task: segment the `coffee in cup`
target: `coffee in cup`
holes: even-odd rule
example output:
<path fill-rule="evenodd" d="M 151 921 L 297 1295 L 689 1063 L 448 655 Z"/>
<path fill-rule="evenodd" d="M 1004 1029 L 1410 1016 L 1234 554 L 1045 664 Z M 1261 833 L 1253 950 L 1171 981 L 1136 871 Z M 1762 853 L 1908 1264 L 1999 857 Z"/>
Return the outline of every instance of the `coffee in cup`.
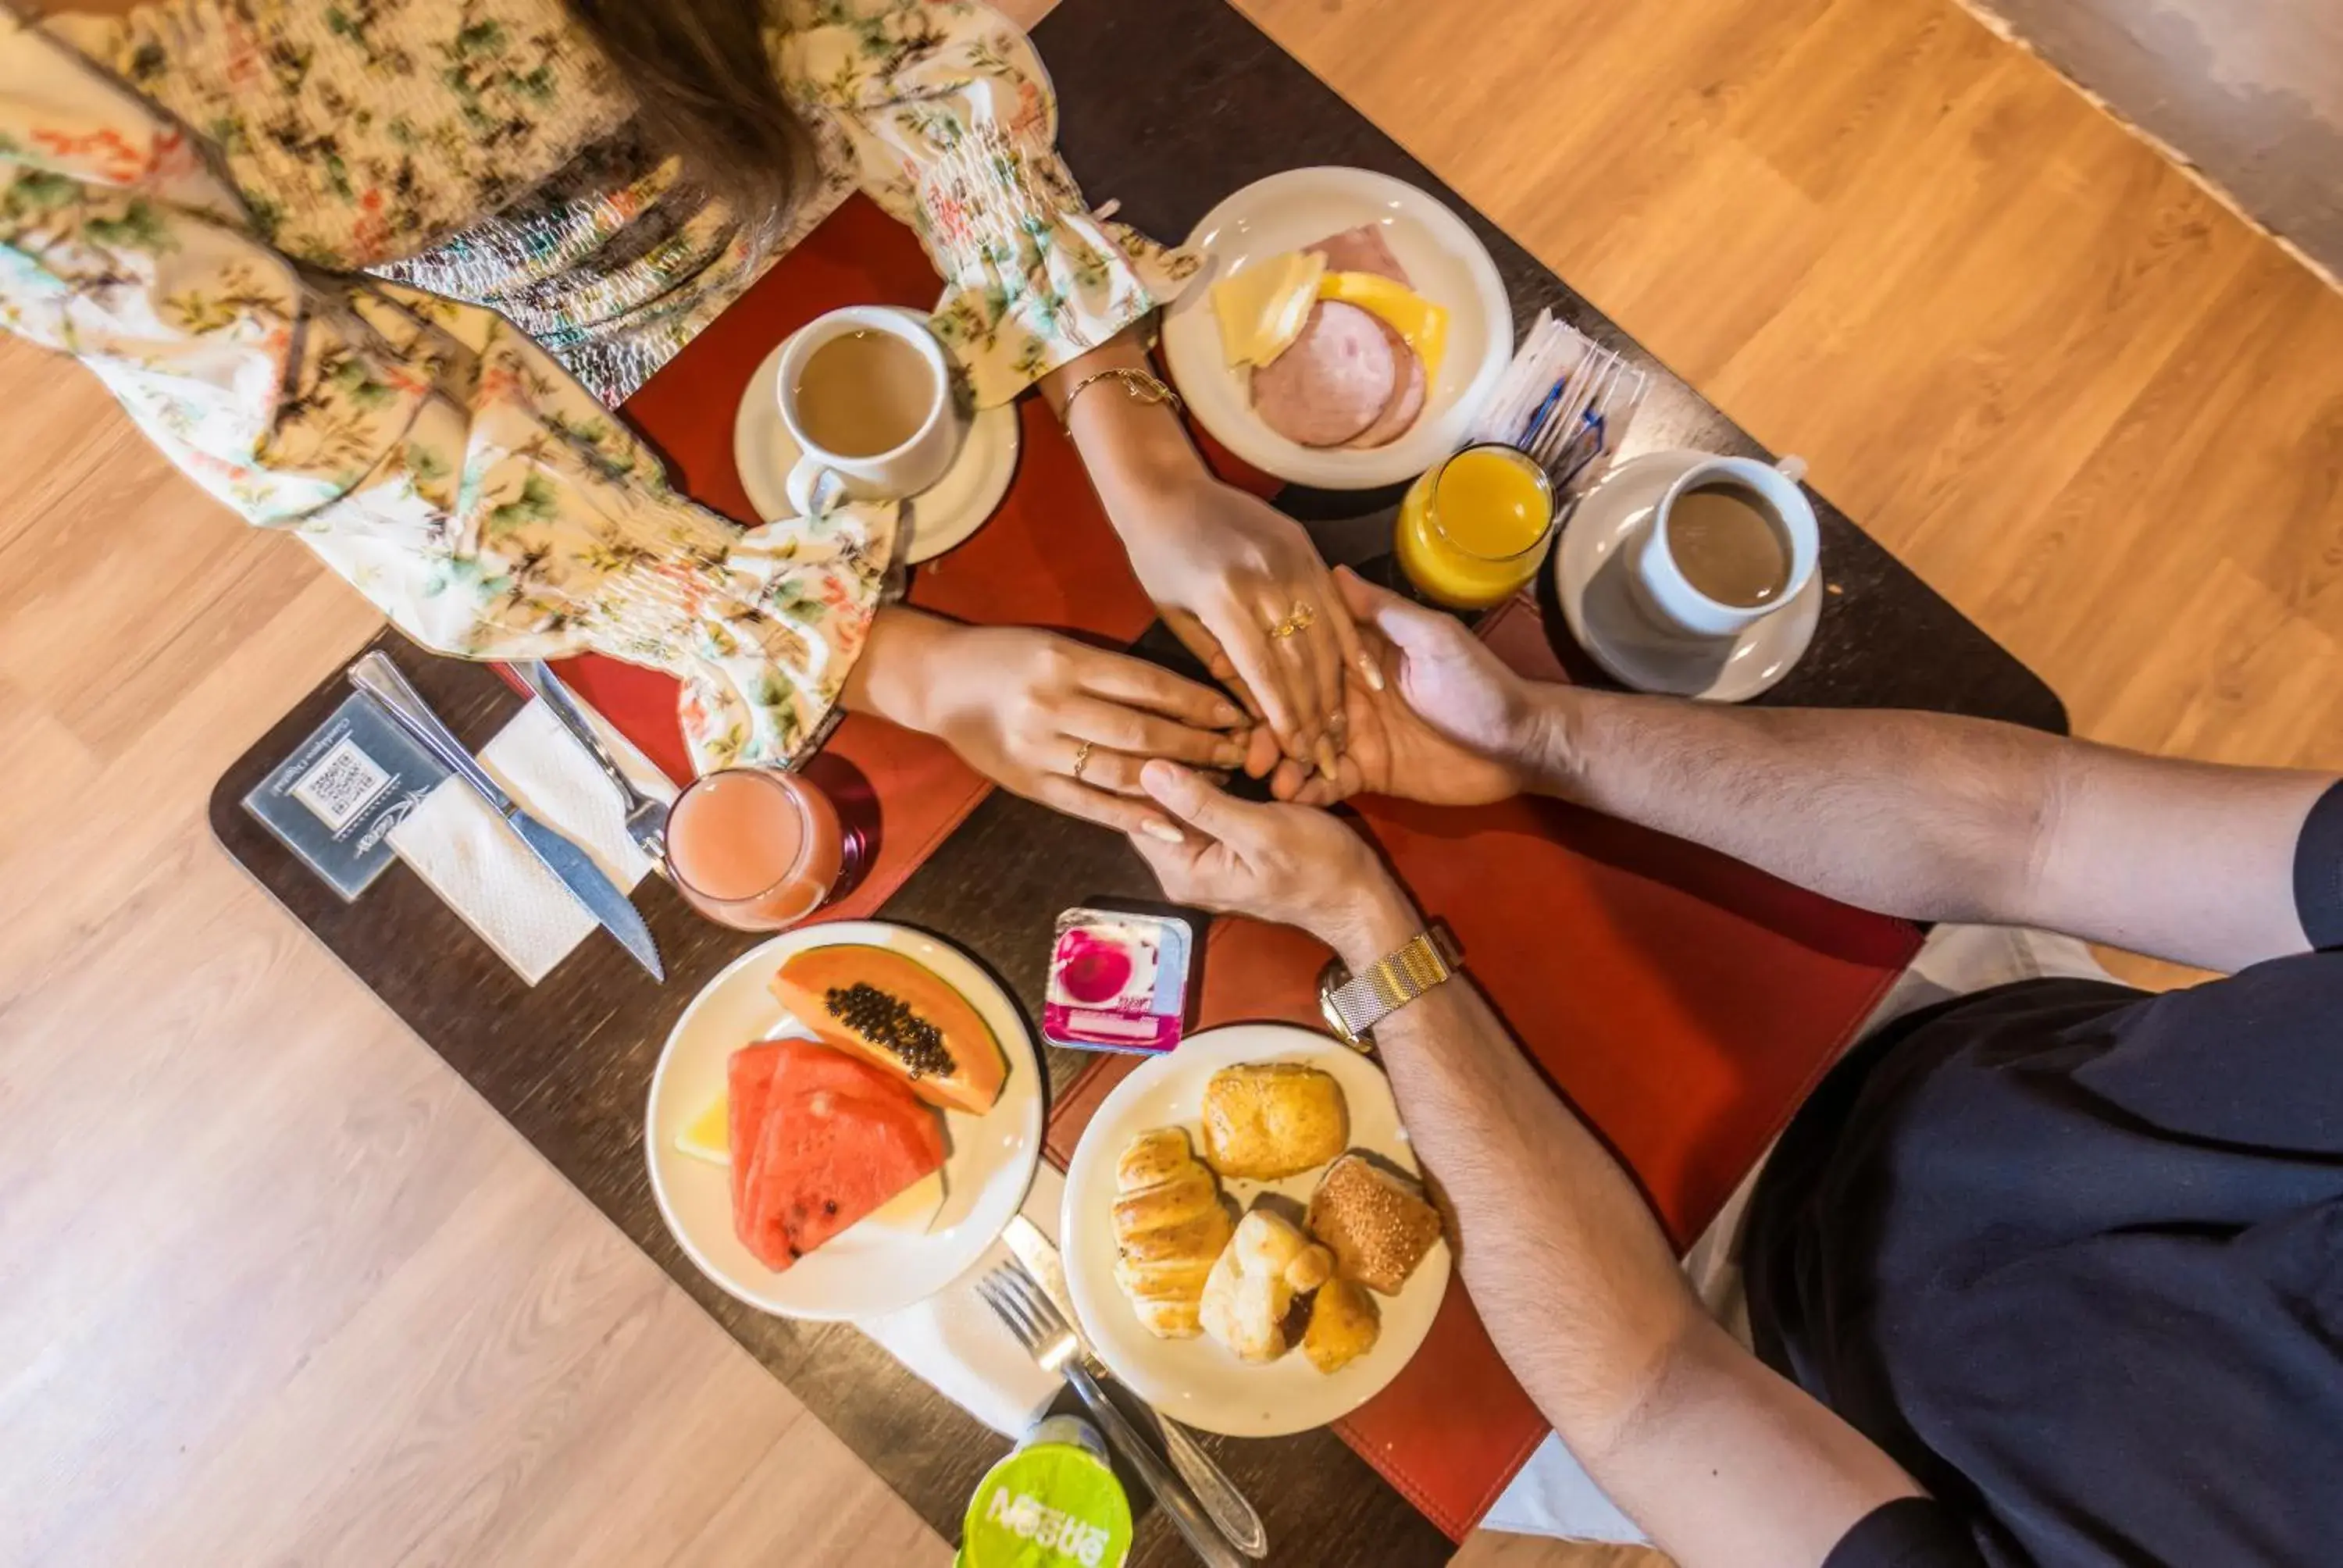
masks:
<path fill-rule="evenodd" d="M 1677 500 L 1669 519 L 1669 547 L 1678 569 L 1694 590 L 1720 603 L 1739 608 L 1765 606 L 1777 601 L 1789 580 L 1790 549 L 1778 521 L 1757 496 L 1732 480 L 1721 480 L 1689 490 Z"/>
<path fill-rule="evenodd" d="M 1745 458 L 1715 457 L 1694 464 L 1659 498 L 1634 555 L 1634 598 L 1659 630 L 1702 638 L 1733 637 L 1795 597 L 1813 575 L 1818 552 L 1818 529 L 1811 505 L 1787 469 Z"/>
<path fill-rule="evenodd" d="M 966 423 L 953 397 L 950 369 L 940 344 L 915 314 L 882 307 L 851 307 L 828 313 L 801 330 L 784 353 L 775 385 L 780 417 L 803 454 L 786 482 L 790 501 L 803 516 L 842 498 L 870 500 L 905 498 L 934 486 L 949 469 L 966 434 Z"/>

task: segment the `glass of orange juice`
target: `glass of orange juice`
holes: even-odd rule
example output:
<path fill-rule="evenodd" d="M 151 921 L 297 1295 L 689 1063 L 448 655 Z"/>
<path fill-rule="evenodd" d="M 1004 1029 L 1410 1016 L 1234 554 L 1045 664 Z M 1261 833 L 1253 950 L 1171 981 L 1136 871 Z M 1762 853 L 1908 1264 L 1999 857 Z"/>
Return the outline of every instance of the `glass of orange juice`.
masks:
<path fill-rule="evenodd" d="M 739 767 L 705 774 L 682 791 L 670 809 L 666 829 L 667 865 L 679 892 L 703 915 L 719 923 L 747 930 L 781 930 L 808 917 L 827 900 L 845 868 L 846 841 L 837 812 L 829 797 L 799 775 L 769 767 Z"/>
<path fill-rule="evenodd" d="M 1398 559 L 1410 580 L 1426 596 L 1454 609 L 1479 609 L 1498 604 L 1532 581 L 1544 558 L 1554 532 L 1554 510 L 1552 487 L 1541 467 L 1521 451 L 1500 443 L 1466 447 L 1420 477 L 1406 494 L 1399 511 L 1395 545 Z"/>

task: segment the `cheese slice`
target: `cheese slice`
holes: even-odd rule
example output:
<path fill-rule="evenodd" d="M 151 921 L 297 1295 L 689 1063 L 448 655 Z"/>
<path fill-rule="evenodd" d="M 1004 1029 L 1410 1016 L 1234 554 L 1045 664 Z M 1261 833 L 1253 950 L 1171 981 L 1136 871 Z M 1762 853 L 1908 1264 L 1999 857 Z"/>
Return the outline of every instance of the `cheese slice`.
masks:
<path fill-rule="evenodd" d="M 720 1091 L 709 1106 L 674 1136 L 674 1147 L 684 1154 L 728 1168 L 731 1162 L 729 1141 L 729 1095 Z"/>
<path fill-rule="evenodd" d="M 1326 260 L 1320 254 L 1293 252 L 1264 259 L 1215 284 L 1211 296 L 1226 361 L 1232 367 L 1269 365 L 1292 344 L 1303 330 L 1325 275 Z"/>
<path fill-rule="evenodd" d="M 1447 337 L 1450 316 L 1444 307 L 1427 300 L 1393 279 L 1376 274 L 1358 272 L 1327 272 L 1317 281 L 1317 297 L 1350 304 L 1374 315 L 1403 338 L 1423 363 L 1427 386 L 1436 385 Z"/>

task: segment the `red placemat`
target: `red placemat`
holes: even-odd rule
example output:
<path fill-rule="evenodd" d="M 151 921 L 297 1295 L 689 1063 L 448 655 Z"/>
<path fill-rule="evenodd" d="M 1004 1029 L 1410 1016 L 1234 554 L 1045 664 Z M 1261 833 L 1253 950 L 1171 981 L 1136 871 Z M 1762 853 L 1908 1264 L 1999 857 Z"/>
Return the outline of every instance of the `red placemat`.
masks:
<path fill-rule="evenodd" d="M 630 398 L 621 411 L 663 450 L 677 486 L 703 504 L 749 524 L 757 518 L 739 478 L 731 450 L 735 412 L 759 363 L 792 331 L 824 312 L 850 304 L 879 302 L 927 307 L 939 293 L 935 276 L 912 233 L 859 194 L 847 201 Z M 1135 639 L 1155 618 L 1072 446 L 1041 400 L 1029 397 L 1021 407 L 1021 450 L 1014 480 L 1000 509 L 970 541 L 914 571 L 910 603 L 964 621 L 1049 627 L 1121 647 Z M 862 833 L 871 852 L 857 886 L 817 919 L 860 919 L 873 912 L 984 797 L 991 786 L 940 743 L 876 719 L 850 715 L 804 768 Z M 558 665 L 565 679 L 679 783 L 692 774 L 676 719 L 678 683 L 663 674 L 590 654 Z M 1275 483 L 1232 463 L 1206 442 L 1207 454 L 1231 480 L 1269 494 Z"/>
<path fill-rule="evenodd" d="M 1446 920 L 1463 944 L 1468 970 L 1548 1079 L 1628 1164 L 1680 1249 L 1699 1234 L 1919 946 L 1915 927 L 1814 896 L 1713 851 L 1551 801 L 1527 798 L 1463 811 L 1373 798 L 1357 802 L 1360 827 L 1379 844 L 1429 915 Z M 1342 1436 L 1449 1534 L 1461 1540 L 1483 1515 L 1549 1429 L 1498 1357 L 1457 1276 L 1423 1349 L 1389 1388 L 1339 1424 Z M 1272 1020 L 1321 1027 L 1314 984 L 1328 950 L 1295 931 L 1222 919 L 1208 940 L 1201 1023 Z M 1516 669 L 1546 679 L 1563 679 L 1534 605 L 1519 599 L 1484 622 L 1483 635 Z M 1106 1058 L 1066 1095 L 1051 1115 L 1050 1152 L 1061 1164 L 1091 1113 L 1136 1059 Z"/>

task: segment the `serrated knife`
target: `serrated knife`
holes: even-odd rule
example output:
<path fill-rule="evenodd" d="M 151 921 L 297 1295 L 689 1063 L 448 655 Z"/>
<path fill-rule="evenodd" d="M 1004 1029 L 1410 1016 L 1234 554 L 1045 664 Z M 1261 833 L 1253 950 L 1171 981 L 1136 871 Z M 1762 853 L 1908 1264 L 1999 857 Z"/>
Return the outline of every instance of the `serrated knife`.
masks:
<path fill-rule="evenodd" d="M 1251 1559 L 1262 1559 L 1267 1555 L 1266 1533 L 1258 1513 L 1181 1423 L 1150 1406 L 1172 1464 L 1231 1543 Z M 1003 1241 L 1074 1332 L 1081 1354 L 1095 1377 L 1102 1381 L 1112 1376 L 1090 1344 L 1066 1284 L 1061 1258 L 1055 1244 L 1021 1213 L 1012 1216 L 1003 1232 Z"/>
<path fill-rule="evenodd" d="M 664 981 L 664 969 L 650 930 L 627 897 L 577 844 L 523 810 L 477 762 L 386 655 L 376 649 L 358 658 L 347 672 L 352 685 L 379 704 L 404 729 L 485 799 L 530 851 L 653 978 Z"/>

